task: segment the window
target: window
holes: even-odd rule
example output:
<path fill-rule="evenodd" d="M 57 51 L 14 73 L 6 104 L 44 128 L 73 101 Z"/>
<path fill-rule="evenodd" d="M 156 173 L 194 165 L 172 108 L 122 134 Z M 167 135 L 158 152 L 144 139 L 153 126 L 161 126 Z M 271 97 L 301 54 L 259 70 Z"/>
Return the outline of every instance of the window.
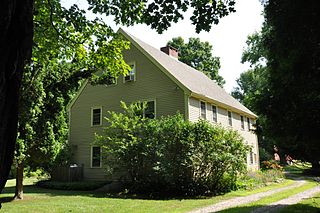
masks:
<path fill-rule="evenodd" d="M 91 125 L 93 126 L 97 126 L 101 125 L 102 116 L 101 111 L 101 107 L 95 107 L 97 108 L 92 108 L 91 111 Z"/>
<path fill-rule="evenodd" d="M 253 153 L 254 152 L 250 151 L 250 164 L 253 164 Z"/>
<path fill-rule="evenodd" d="M 148 101 L 144 102 L 138 102 L 138 104 L 142 104 L 139 106 L 141 106 L 141 110 L 138 110 L 136 113 L 137 116 L 140 116 L 146 118 L 154 119 L 156 115 L 155 110 L 156 106 L 155 108 L 155 101 Z M 142 108 L 143 104 L 144 103 L 146 104 L 144 109 Z"/>
<path fill-rule="evenodd" d="M 96 146 L 92 146 L 94 147 L 91 147 L 91 167 L 94 168 L 100 168 L 101 166 L 101 147 Z"/>
<path fill-rule="evenodd" d="M 242 116 L 240 116 L 241 120 L 241 129 L 244 129 L 244 117 Z"/>
<path fill-rule="evenodd" d="M 212 117 L 214 122 L 217 122 L 217 107 L 213 105 L 212 106 L 212 111 L 213 117 Z"/>
<path fill-rule="evenodd" d="M 247 118 L 248 131 L 249 129 L 250 131 L 250 118 Z"/>
<path fill-rule="evenodd" d="M 200 105 L 201 111 L 200 117 L 203 119 L 206 119 L 206 103 L 202 101 L 200 101 Z"/>
<path fill-rule="evenodd" d="M 135 63 L 128 63 L 128 64 L 131 68 L 131 70 L 129 72 L 125 77 L 124 75 L 124 82 L 128 82 L 135 81 L 136 70 Z"/>
<path fill-rule="evenodd" d="M 228 120 L 229 126 L 232 126 L 232 114 L 229 110 L 228 112 Z"/>

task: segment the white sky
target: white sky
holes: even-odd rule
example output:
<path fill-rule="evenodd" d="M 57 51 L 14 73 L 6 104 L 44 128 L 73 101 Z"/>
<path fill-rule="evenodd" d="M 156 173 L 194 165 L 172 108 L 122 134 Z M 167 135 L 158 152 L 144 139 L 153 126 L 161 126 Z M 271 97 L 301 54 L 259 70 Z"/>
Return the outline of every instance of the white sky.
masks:
<path fill-rule="evenodd" d="M 123 29 L 133 35 L 147 43 L 157 48 L 165 46 L 168 41 L 175 37 L 181 36 L 186 40 L 191 37 L 199 37 L 201 41 L 207 41 L 213 45 L 213 55 L 220 57 L 221 67 L 219 74 L 222 75 L 226 82 L 224 88 L 227 92 L 231 92 L 232 88 L 236 86 L 236 80 L 242 72 L 249 68 L 249 64 L 241 64 L 241 55 L 248 35 L 260 30 L 262 25 L 263 19 L 262 12 L 263 8 L 259 0 L 236 0 L 236 12 L 229 15 L 221 19 L 219 24 L 213 26 L 210 32 L 202 32 L 199 34 L 195 34 L 195 29 L 189 20 L 189 17 L 185 16 L 185 19 L 176 24 L 175 24 L 162 34 L 158 34 L 155 30 L 151 30 L 150 27 L 141 24 L 130 27 L 123 27 Z M 81 0 L 71 1 L 63 0 L 65 6 L 70 5 L 70 2 L 85 5 L 85 3 Z M 119 27 L 112 24 L 115 31 Z"/>

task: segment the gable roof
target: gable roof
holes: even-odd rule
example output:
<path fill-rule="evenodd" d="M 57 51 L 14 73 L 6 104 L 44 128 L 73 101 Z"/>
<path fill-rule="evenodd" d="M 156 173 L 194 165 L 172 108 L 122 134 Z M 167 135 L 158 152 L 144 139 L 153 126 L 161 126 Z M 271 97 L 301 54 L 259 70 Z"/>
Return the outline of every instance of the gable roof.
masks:
<path fill-rule="evenodd" d="M 183 89 L 188 91 L 192 96 L 205 99 L 208 99 L 219 103 L 227 108 L 237 111 L 239 111 L 251 117 L 257 117 L 256 115 L 227 93 L 224 89 L 217 85 L 214 81 L 209 78 L 203 73 L 171 57 L 159 50 L 142 41 L 126 32 L 120 28 L 117 32 L 121 34 L 127 39 L 136 47 L 146 56 L 150 59 L 163 71 Z"/>

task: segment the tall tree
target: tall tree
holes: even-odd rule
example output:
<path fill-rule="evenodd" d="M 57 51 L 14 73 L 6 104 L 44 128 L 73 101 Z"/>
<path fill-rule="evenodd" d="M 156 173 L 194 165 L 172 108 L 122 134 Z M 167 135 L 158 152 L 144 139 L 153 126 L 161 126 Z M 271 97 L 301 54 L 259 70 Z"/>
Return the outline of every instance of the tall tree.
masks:
<path fill-rule="evenodd" d="M 177 37 L 168 42 L 167 45 L 174 47 L 179 50 L 179 61 L 183 62 L 196 69 L 204 73 L 222 87 L 225 82 L 222 76 L 220 76 L 218 72 L 220 68 L 220 61 L 219 57 L 212 56 L 213 47 L 207 42 L 203 42 L 198 38 L 189 38 L 189 41 L 186 43 L 182 37 Z"/>
<path fill-rule="evenodd" d="M 93 54 L 85 54 L 85 57 L 89 55 L 94 61 L 96 66 L 101 68 L 106 65 L 108 71 L 114 70 L 115 65 L 121 64 L 120 69 L 124 72 L 128 72 L 128 66 L 122 66 L 124 62 L 121 57 L 121 49 L 109 42 L 113 32 L 107 25 L 100 20 L 88 21 L 85 17 L 85 11 L 79 10 L 76 6 L 72 7 L 68 10 L 62 8 L 59 0 L 47 0 L 49 1 L 36 0 L 35 7 L 33 0 L 20 1 L 12 0 L 3 0 L 0 5 L 0 52 L 2 56 L 0 60 L 0 193 L 6 182 L 12 161 L 17 132 L 18 106 L 18 101 L 20 92 L 21 80 L 26 62 L 30 63 L 33 40 L 33 24 L 37 27 L 43 26 L 46 29 L 52 28 L 56 33 L 54 37 L 49 37 L 47 41 L 58 39 L 63 39 L 72 43 L 83 44 L 84 49 L 91 50 Z M 176 22 L 183 18 L 182 13 L 186 11 L 188 7 L 195 8 L 191 19 L 196 28 L 197 33 L 203 30 L 210 30 L 212 23 L 218 23 L 220 18 L 234 11 L 235 0 L 221 1 L 213 1 L 209 0 L 200 2 L 195 0 L 173 1 L 162 0 L 160 1 L 147 1 L 143 0 L 131 1 L 99 1 L 87 0 L 90 6 L 89 9 L 96 13 L 100 13 L 108 16 L 113 15 L 115 22 L 127 25 L 132 25 L 136 23 L 145 23 L 160 32 L 168 28 L 172 22 Z M 44 16 L 49 17 L 49 22 L 42 22 L 33 19 L 33 13 L 39 17 Z M 82 69 L 92 72 L 89 68 L 94 65 L 89 63 Z M 102 57 L 108 51 L 118 54 L 109 55 Z M 53 16 L 62 15 L 61 19 L 54 20 Z M 69 60 L 70 52 L 66 52 L 65 60 Z M 38 9 L 43 3 L 47 9 Z M 92 25 L 96 26 L 94 31 L 91 30 Z M 64 54 L 63 50 L 58 49 Z M 87 62 L 93 62 L 91 59 Z M 97 49 L 96 46 L 102 47 Z M 43 53 L 43 57 L 47 53 Z"/>
<path fill-rule="evenodd" d="M 283 150 L 292 153 L 295 157 L 304 159 L 310 161 L 315 168 L 319 168 L 320 153 L 320 147 L 318 133 L 320 126 L 320 60 L 320 22 L 319 3 L 315 0 L 306 2 L 301 0 L 294 1 L 286 0 L 270 0 L 265 8 L 266 18 L 266 24 L 271 28 L 271 34 L 266 45 L 268 52 L 267 58 L 268 60 L 267 66 L 269 70 L 268 89 L 259 99 L 260 109 L 268 118 L 268 127 L 281 146 Z"/>

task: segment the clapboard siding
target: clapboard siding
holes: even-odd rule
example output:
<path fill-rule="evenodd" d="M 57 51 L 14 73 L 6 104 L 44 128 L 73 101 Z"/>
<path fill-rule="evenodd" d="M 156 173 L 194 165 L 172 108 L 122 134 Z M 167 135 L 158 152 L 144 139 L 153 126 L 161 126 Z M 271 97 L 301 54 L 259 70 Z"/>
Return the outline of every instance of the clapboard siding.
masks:
<path fill-rule="evenodd" d="M 157 67 L 150 61 L 138 50 L 132 45 L 129 51 L 124 52 L 124 57 L 127 62 L 135 62 L 136 66 L 136 82 L 123 83 L 123 76 L 118 77 L 116 85 L 108 86 L 103 85 L 95 86 L 87 84 L 77 99 L 72 106 L 70 112 L 70 144 L 74 147 L 73 156 L 74 162 L 80 165 L 84 164 L 84 179 L 106 179 L 108 178 L 102 168 L 90 168 L 91 151 L 90 147 L 94 139 L 94 133 L 100 133 L 102 128 L 106 123 L 104 119 L 101 127 L 91 127 L 91 107 L 102 107 L 103 117 L 108 116 L 107 111 L 123 111 L 120 107 L 120 100 L 129 104 L 136 101 L 152 100 L 156 100 L 156 116 L 172 115 L 178 112 L 185 113 L 184 92 Z"/>

